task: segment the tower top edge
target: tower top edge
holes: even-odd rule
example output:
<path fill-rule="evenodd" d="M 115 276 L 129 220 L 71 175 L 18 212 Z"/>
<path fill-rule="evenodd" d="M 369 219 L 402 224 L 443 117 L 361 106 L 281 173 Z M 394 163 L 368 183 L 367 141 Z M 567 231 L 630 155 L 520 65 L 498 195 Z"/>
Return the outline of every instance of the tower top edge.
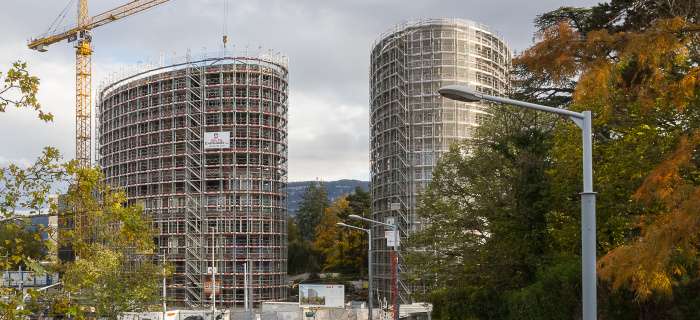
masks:
<path fill-rule="evenodd" d="M 180 55 L 176 52 L 172 52 L 172 58 L 165 58 L 165 55 L 161 53 L 158 61 L 153 61 L 150 57 L 146 63 L 139 61 L 135 65 L 131 64 L 125 65 L 118 70 L 113 71 L 100 82 L 97 92 L 104 91 L 120 83 L 131 81 L 150 74 L 170 70 L 183 69 L 189 66 L 199 66 L 225 64 L 234 64 L 238 63 L 247 64 L 255 64 L 271 66 L 276 69 L 281 73 L 287 75 L 289 67 L 289 57 L 282 53 L 273 49 L 265 50 L 261 47 L 256 50 L 249 49 L 246 45 L 245 50 L 240 50 L 236 51 L 235 45 L 231 50 L 222 47 L 219 51 L 213 52 L 207 52 L 204 47 L 201 53 L 193 53 L 189 48 L 185 55 Z"/>
<path fill-rule="evenodd" d="M 381 41 L 393 35 L 410 29 L 419 28 L 439 27 L 441 26 L 446 27 L 450 26 L 482 30 L 491 34 L 497 38 L 508 47 L 509 47 L 508 43 L 500 33 L 490 26 L 482 23 L 460 18 L 427 18 L 423 19 L 407 20 L 396 23 L 392 28 L 391 28 L 380 35 L 375 41 L 372 48 L 376 47 Z"/>

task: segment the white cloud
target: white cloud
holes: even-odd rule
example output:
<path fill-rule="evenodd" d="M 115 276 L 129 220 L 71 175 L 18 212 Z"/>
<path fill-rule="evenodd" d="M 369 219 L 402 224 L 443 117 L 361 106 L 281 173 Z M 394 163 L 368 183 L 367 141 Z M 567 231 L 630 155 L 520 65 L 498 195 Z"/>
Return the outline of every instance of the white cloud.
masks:
<path fill-rule="evenodd" d="M 398 22 L 420 18 L 457 17 L 484 23 L 499 31 L 515 50 L 521 51 L 531 44 L 534 30 L 531 22 L 536 15 L 565 5 L 584 6 L 595 5 L 599 0 L 482 1 L 358 0 L 348 1 L 269 0 L 265 1 L 229 1 L 228 46 L 255 51 L 261 46 L 266 50 L 271 48 L 290 57 L 289 181 L 367 177 L 369 168 L 368 92 L 369 54 L 374 41 Z M 0 35 L 0 71 L 6 71 L 14 60 L 27 61 L 31 72 L 41 79 L 40 102 L 57 117 L 53 124 L 42 124 L 31 110 L 10 110 L 0 116 L 0 156 L 7 161 L 36 158 L 43 146 L 51 145 L 59 148 L 70 159 L 74 154 L 75 56 L 73 47 L 65 42 L 52 45 L 48 52 L 41 53 L 27 49 L 26 40 L 45 31 L 69 1 L 22 1 L 0 0 L 3 31 Z M 164 5 L 93 30 L 93 92 L 109 73 L 150 59 L 157 62 L 161 53 L 167 59 L 185 56 L 188 46 L 195 55 L 201 53 L 203 47 L 212 52 L 219 50 L 224 32 L 223 0 L 172 0 Z M 89 6 L 92 16 L 128 1 L 91 0 Z M 69 8 L 63 22 L 75 23 L 75 8 Z"/>

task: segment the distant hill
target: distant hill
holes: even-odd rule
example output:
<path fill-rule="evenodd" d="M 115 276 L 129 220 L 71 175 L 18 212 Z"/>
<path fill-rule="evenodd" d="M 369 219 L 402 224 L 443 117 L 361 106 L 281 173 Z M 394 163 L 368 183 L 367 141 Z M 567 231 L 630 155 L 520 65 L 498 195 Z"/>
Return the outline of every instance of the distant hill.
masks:
<path fill-rule="evenodd" d="M 329 194 L 329 199 L 332 202 L 336 201 L 338 196 L 344 196 L 346 193 L 353 194 L 357 186 L 360 186 L 364 191 L 369 191 L 369 181 L 351 180 L 340 180 L 336 181 L 322 181 Z M 289 182 L 287 187 L 288 193 L 288 211 L 290 216 L 295 216 L 296 212 L 299 208 L 299 204 L 302 200 L 301 196 L 309 185 L 311 183 L 319 184 L 319 181 L 302 181 L 298 182 Z"/>

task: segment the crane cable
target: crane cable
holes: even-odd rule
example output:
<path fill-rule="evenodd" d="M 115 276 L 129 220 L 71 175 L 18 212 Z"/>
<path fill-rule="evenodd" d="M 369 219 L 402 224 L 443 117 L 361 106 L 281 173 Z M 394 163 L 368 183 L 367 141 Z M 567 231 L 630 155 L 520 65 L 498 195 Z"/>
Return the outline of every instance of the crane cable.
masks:
<path fill-rule="evenodd" d="M 227 33 L 228 13 L 228 0 L 224 0 L 224 14 L 223 33 L 223 40 L 224 48 L 226 48 L 227 38 Z"/>
<path fill-rule="evenodd" d="M 52 33 L 55 33 L 58 28 L 62 22 L 68 12 L 70 7 L 72 6 L 75 1 L 76 0 L 71 0 L 66 6 L 56 19 L 51 24 L 47 29 L 44 34 L 45 35 Z M 53 27 L 53 31 L 51 30 Z"/>

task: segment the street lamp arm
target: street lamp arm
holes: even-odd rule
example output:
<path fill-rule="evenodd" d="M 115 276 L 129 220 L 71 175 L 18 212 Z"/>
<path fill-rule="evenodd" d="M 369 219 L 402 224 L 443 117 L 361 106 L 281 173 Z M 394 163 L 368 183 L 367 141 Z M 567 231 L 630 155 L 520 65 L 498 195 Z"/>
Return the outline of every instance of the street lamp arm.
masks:
<path fill-rule="evenodd" d="M 395 227 L 394 225 L 370 219 L 365 218 L 354 214 L 352 214 L 348 216 L 350 217 L 350 218 L 362 220 L 383 225 L 390 227 Z"/>
<path fill-rule="evenodd" d="M 457 85 L 449 85 L 441 88 L 437 91 L 446 98 L 466 102 L 476 102 L 482 100 L 486 100 L 568 116 L 582 129 L 583 192 L 581 194 L 581 202 L 582 216 L 581 220 L 582 232 L 582 286 L 583 320 L 593 320 L 597 318 L 596 234 L 596 220 L 595 193 L 593 189 L 592 148 L 592 137 L 591 124 L 592 120 L 591 111 L 580 113 L 509 99 L 487 95 L 471 88 Z"/>
<path fill-rule="evenodd" d="M 457 85 L 450 85 L 439 88 L 438 91 L 441 95 L 451 99 L 466 102 L 475 102 L 481 100 L 487 100 L 512 105 L 548 112 L 567 116 L 578 119 L 584 119 L 584 114 L 562 109 L 524 102 L 500 97 L 488 95 L 468 87 Z"/>
<path fill-rule="evenodd" d="M 361 230 L 367 232 L 370 230 L 362 228 L 350 225 L 341 222 L 337 222 L 339 223 L 335 223 L 339 226 L 347 227 L 356 229 Z"/>

